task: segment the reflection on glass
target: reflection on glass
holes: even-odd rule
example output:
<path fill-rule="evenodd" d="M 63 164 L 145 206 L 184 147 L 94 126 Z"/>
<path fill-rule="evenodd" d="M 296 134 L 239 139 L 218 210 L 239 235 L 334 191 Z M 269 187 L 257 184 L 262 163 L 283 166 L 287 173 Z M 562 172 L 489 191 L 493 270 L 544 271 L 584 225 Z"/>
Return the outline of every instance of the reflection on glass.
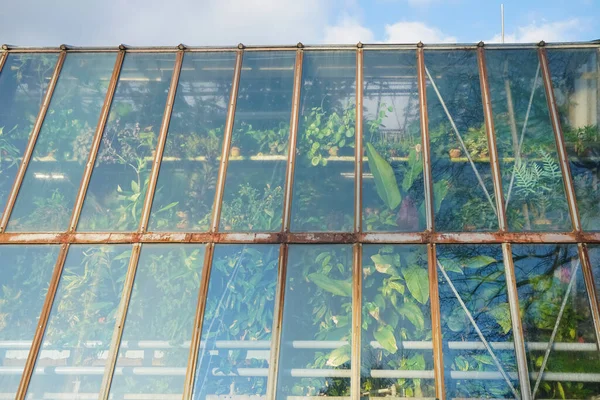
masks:
<path fill-rule="evenodd" d="M 490 173 L 489 153 L 484 121 L 476 51 L 425 51 L 425 63 L 427 75 L 427 95 L 434 198 L 435 224 L 437 231 L 476 231 L 497 229 L 497 221 L 493 191 L 493 185 Z M 474 163 L 469 162 L 466 151 Z"/>
<path fill-rule="evenodd" d="M 295 52 L 252 52 L 244 55 L 230 153 L 220 224 L 220 231 L 277 231 L 281 228 L 283 201 L 283 191 L 287 161 L 289 130 L 295 59 Z"/>
<path fill-rule="evenodd" d="M 588 245 L 588 249 L 591 267 L 594 278 L 596 289 L 596 293 L 599 304 L 600 302 L 600 245 L 594 244 L 596 245 Z"/>
<path fill-rule="evenodd" d="M 356 110 L 355 95 L 356 52 L 352 51 L 305 52 L 303 62 L 301 97 L 292 208 L 292 231 L 339 231 L 350 230 L 353 222 L 354 186 L 354 159 Z"/>
<path fill-rule="evenodd" d="M 298 396 L 327 396 L 331 397 L 350 396 L 351 335 L 352 317 L 352 248 L 348 245 L 291 245 L 289 249 L 282 328 L 277 389 L 277 398 L 281 399 Z"/>
<path fill-rule="evenodd" d="M 363 181 L 363 224 L 366 231 L 417 231 L 425 229 L 423 166 L 419 111 L 419 98 L 416 73 L 416 57 L 413 51 L 401 52 L 364 51 L 364 121 L 363 125 L 364 147 L 367 160 L 364 164 Z"/>
<path fill-rule="evenodd" d="M 7 198 L 12 186 L 19 165 L 48 85 L 58 58 L 56 54 L 14 53 L 8 55 L 5 65 L 0 74 L 0 207 L 4 207 Z"/>
<path fill-rule="evenodd" d="M 515 231 L 548 231 L 553 230 L 568 231 L 571 225 L 557 153 L 556 144 L 547 105 L 537 50 L 491 50 L 486 52 L 486 57 L 498 151 L 502 176 L 502 182 L 509 229 Z"/>
<path fill-rule="evenodd" d="M 204 53 L 187 53 L 184 58 L 174 104 L 149 224 L 149 231 L 187 231 L 208 230 L 211 217 L 223 138 L 224 129 L 235 62 L 235 52 Z"/>
<path fill-rule="evenodd" d="M 99 392 L 115 322 L 115 316 L 120 300 L 131 250 L 130 245 L 104 245 L 92 246 L 74 245 L 70 248 L 65 264 L 38 357 L 27 393 L 28 399 L 65 398 L 76 398 L 85 394 L 96 397 Z M 59 366 L 63 373 L 54 374 Z"/>
<path fill-rule="evenodd" d="M 193 395 L 194 400 L 214 399 L 223 396 L 227 397 L 258 396 L 263 399 L 266 394 L 275 293 L 277 282 L 278 258 L 278 245 L 216 245 L 214 252 L 198 360 Z"/>
<path fill-rule="evenodd" d="M 512 245 L 523 329 L 531 377 L 531 385 L 535 398 L 587 399 L 600 393 L 600 385 L 598 378 L 600 371 L 600 352 L 597 347 L 593 322 L 576 245 Z"/>
<path fill-rule="evenodd" d="M 437 247 L 440 302 L 444 355 L 446 390 L 449 398 L 518 398 L 519 387 L 514 349 L 510 311 L 508 301 L 501 245 L 443 245 Z M 464 306 L 460 303 L 459 298 L 464 302 Z M 486 342 L 491 348 L 486 349 Z"/>
<path fill-rule="evenodd" d="M 385 246 L 365 245 L 363 249 L 363 272 L 361 378 L 361 396 L 378 397 L 435 397 L 431 328 L 427 250 L 425 246 Z"/>
<path fill-rule="evenodd" d="M 600 189 L 599 185 L 600 169 L 599 93 L 598 74 L 600 73 L 598 53 L 598 49 L 581 49 L 559 50 L 548 50 L 549 67 L 552 79 L 554 91 L 570 164 L 571 175 L 574 183 L 582 227 L 587 230 L 600 231 Z"/>
<path fill-rule="evenodd" d="M 191 336 L 204 257 L 205 245 L 164 244 L 166 245 L 146 245 L 142 247 L 118 356 L 115 373 L 112 382 L 110 395 L 116 400 L 135 396 L 181 395 L 183 390 Z M 139 373 L 131 367 L 138 366 L 151 367 L 150 373 Z M 151 345 L 143 345 L 143 341 Z"/>
<path fill-rule="evenodd" d="M 137 229 L 146 193 L 157 138 L 164 112 L 175 59 L 175 53 L 150 54 L 146 53 L 132 53 L 126 55 L 113 100 L 107 122 L 77 229 L 81 231 L 132 231 Z"/>
<path fill-rule="evenodd" d="M 21 231 L 66 231 L 76 196 L 80 184 L 85 162 L 87 162 L 90 146 L 98 120 L 115 62 L 116 53 L 68 53 L 56 86 L 31 159 L 8 225 L 8 230 Z"/>
<path fill-rule="evenodd" d="M 21 376 L 29 351 L 30 345 L 35 333 L 38 320 L 44 302 L 47 289 L 59 250 L 59 246 L 35 245 L 2 245 L 0 251 L 0 308 L 0 398 L 14 398 L 20 382 Z"/>

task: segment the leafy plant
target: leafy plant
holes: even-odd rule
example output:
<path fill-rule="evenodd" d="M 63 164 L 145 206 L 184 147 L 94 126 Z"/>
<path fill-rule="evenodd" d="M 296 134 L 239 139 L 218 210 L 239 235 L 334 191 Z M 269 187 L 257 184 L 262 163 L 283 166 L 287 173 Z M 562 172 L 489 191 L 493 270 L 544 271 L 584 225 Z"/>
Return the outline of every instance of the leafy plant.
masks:
<path fill-rule="evenodd" d="M 321 165 L 326 166 L 328 157 L 337 155 L 339 151 L 345 148 L 354 148 L 354 137 L 355 131 L 356 109 L 353 104 L 346 106 L 341 115 L 337 112 L 325 113 L 321 107 L 314 107 L 309 114 L 305 116 L 304 127 L 305 125 L 304 139 L 300 142 L 306 148 L 302 149 L 308 160 L 314 166 Z"/>
<path fill-rule="evenodd" d="M 269 231 L 276 230 L 281 224 L 281 206 L 283 203 L 283 190 L 281 186 L 271 187 L 271 184 L 266 184 L 262 192 L 248 183 L 240 185 L 237 194 L 232 200 L 223 202 L 223 207 L 221 217 L 221 223 L 226 231 L 246 231 L 250 230 L 255 231 Z"/>

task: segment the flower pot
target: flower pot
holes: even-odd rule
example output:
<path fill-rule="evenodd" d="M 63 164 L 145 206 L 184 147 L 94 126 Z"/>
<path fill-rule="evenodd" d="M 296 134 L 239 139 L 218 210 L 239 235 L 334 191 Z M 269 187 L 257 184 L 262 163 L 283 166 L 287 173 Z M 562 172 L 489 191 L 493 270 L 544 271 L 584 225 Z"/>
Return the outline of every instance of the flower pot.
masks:
<path fill-rule="evenodd" d="M 462 152 L 460 149 L 456 148 L 455 149 L 451 149 L 449 152 L 450 158 L 453 159 L 459 158 L 462 154 Z"/>
<path fill-rule="evenodd" d="M 328 152 L 330 156 L 334 157 L 338 155 L 338 149 L 337 147 L 333 147 L 329 149 Z"/>
<path fill-rule="evenodd" d="M 233 146 L 230 151 L 230 156 L 233 157 L 240 157 L 241 152 L 239 147 Z"/>

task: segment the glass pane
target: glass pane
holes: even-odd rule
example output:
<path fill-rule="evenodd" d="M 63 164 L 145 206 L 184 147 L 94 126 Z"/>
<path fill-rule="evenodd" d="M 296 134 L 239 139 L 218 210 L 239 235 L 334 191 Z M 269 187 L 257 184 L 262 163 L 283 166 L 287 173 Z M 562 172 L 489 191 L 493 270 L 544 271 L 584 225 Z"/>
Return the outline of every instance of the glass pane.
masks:
<path fill-rule="evenodd" d="M 115 399 L 149 397 L 182 395 L 189 352 L 190 340 L 195 316 L 198 292 L 204 257 L 205 245 L 165 244 L 163 245 L 146 245 L 142 247 L 124 329 L 110 394 Z M 137 369 L 128 367 L 148 367 L 148 369 Z"/>
<path fill-rule="evenodd" d="M 500 245 L 437 245 L 439 286 L 445 371 L 446 391 L 449 398 L 520 398 L 517 370 L 512 331 L 512 326 L 504 272 L 502 249 Z M 459 297 L 464 303 L 464 307 L 460 304 Z M 490 346 L 490 350 L 486 349 L 486 343 Z"/>
<path fill-rule="evenodd" d="M 164 112 L 175 59 L 175 53 L 150 54 L 146 53 L 129 53 L 125 58 L 107 122 L 77 229 L 81 231 L 132 231 L 137 230 L 145 197 L 157 139 Z"/>
<path fill-rule="evenodd" d="M 476 51 L 428 51 L 424 53 L 427 73 L 427 95 L 434 198 L 435 226 L 438 231 L 474 231 L 497 230 L 493 185 L 490 172 L 489 155 L 483 113 Z M 469 162 L 459 138 L 463 141 L 473 163 Z"/>
<path fill-rule="evenodd" d="M 326 396 L 340 398 L 350 396 L 351 335 L 352 317 L 352 247 L 348 245 L 290 245 L 289 250 L 282 327 L 282 334 L 279 358 L 279 369 L 277 387 L 277 399 L 312 396 Z"/>
<path fill-rule="evenodd" d="M 557 156 L 557 149 L 546 100 L 537 50 L 491 50 L 486 52 L 486 60 L 501 171 L 508 226 L 511 231 L 569 231 L 571 224 L 566 201 L 561 171 Z"/>
<path fill-rule="evenodd" d="M 599 304 L 600 302 L 600 245 L 594 244 L 596 245 L 588 245 L 588 249 L 591 267 L 594 278 L 596 289 L 596 293 Z"/>
<path fill-rule="evenodd" d="M 599 95 L 600 85 L 598 84 L 600 71 L 598 53 L 598 49 L 584 49 L 554 50 L 550 49 L 548 53 L 549 66 L 569 160 L 572 179 L 574 183 L 582 227 L 587 230 L 600 231 L 600 147 L 599 114 L 600 110 Z"/>
<path fill-rule="evenodd" d="M 0 398 L 14 398 L 16 394 L 38 321 L 59 250 L 59 246 L 35 245 L 2 245 L 0 249 L 0 286 L 1 290 L 0 295 Z"/>
<path fill-rule="evenodd" d="M 96 398 L 99 392 L 116 319 L 116 313 L 120 300 L 131 251 L 131 245 L 104 245 L 94 246 L 72 245 L 69 251 L 44 336 L 42 344 L 27 393 L 28 399 L 65 398 Z"/>
<path fill-rule="evenodd" d="M 587 399 L 600 393 L 600 353 L 597 347 L 594 326 L 576 245 L 513 245 L 512 247 L 526 349 L 528 357 L 531 386 L 535 393 L 533 398 L 550 398 Z M 543 362 L 550 345 L 547 361 Z M 554 332 L 554 341 L 550 341 Z"/>
<path fill-rule="evenodd" d="M 17 54 L 9 54 L 0 76 L 0 208 L 4 206 L 10 191 L 36 118 L 38 114 L 49 82 L 53 73 L 58 56 L 54 54 Z"/>
<path fill-rule="evenodd" d="M 266 394 L 275 293 L 277 284 L 278 254 L 279 245 L 216 245 L 214 252 L 208 294 L 193 394 L 193 400 L 227 397 L 263 398 Z"/>
<path fill-rule="evenodd" d="M 423 165 L 421 149 L 420 113 L 416 71 L 416 59 L 414 51 L 401 52 L 364 51 L 364 114 L 363 131 L 365 154 L 368 161 L 364 163 L 363 182 L 363 223 L 365 231 L 419 231 L 425 229 Z"/>
<path fill-rule="evenodd" d="M 363 250 L 362 331 L 361 372 L 361 396 L 376 397 L 398 397 L 435 398 L 429 293 L 428 263 L 426 246 L 394 246 L 364 245 Z"/>
<path fill-rule="evenodd" d="M 355 139 L 354 135 L 356 115 L 355 94 L 356 53 L 352 51 L 321 51 L 304 53 L 302 86 L 292 207 L 292 231 L 339 231 L 350 230 L 353 224 L 354 186 L 354 155 Z"/>
<path fill-rule="evenodd" d="M 224 126 L 226 119 L 235 61 L 235 52 L 220 52 L 218 53 L 187 53 L 184 58 L 164 152 L 149 224 L 149 231 L 175 231 L 208 230 L 211 217 L 223 138 Z"/>
<path fill-rule="evenodd" d="M 220 231 L 279 231 L 281 227 L 283 202 L 283 190 L 286 172 L 292 95 L 295 59 L 295 52 L 251 52 L 244 55 L 229 160 L 220 225 Z"/>
<path fill-rule="evenodd" d="M 63 231 L 67 229 L 84 168 L 88 158 L 90 146 L 98 120 L 115 62 L 116 53 L 69 53 L 66 58 L 29 165 L 10 219 L 8 230 L 19 231 Z"/>

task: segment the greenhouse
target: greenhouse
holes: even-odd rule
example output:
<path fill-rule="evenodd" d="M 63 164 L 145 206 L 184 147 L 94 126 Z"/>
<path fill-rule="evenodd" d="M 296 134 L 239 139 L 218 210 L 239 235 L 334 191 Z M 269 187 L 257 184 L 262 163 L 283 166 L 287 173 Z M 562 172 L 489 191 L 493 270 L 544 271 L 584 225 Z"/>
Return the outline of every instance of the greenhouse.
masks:
<path fill-rule="evenodd" d="M 207 48 L 203 47 L 27 48 L 2 46 L 0 57 L 0 399 L 199 400 L 307 400 L 325 396 L 335 400 L 386 399 L 599 399 L 600 387 L 600 43 L 554 43 L 518 44 L 304 46 Z"/>

